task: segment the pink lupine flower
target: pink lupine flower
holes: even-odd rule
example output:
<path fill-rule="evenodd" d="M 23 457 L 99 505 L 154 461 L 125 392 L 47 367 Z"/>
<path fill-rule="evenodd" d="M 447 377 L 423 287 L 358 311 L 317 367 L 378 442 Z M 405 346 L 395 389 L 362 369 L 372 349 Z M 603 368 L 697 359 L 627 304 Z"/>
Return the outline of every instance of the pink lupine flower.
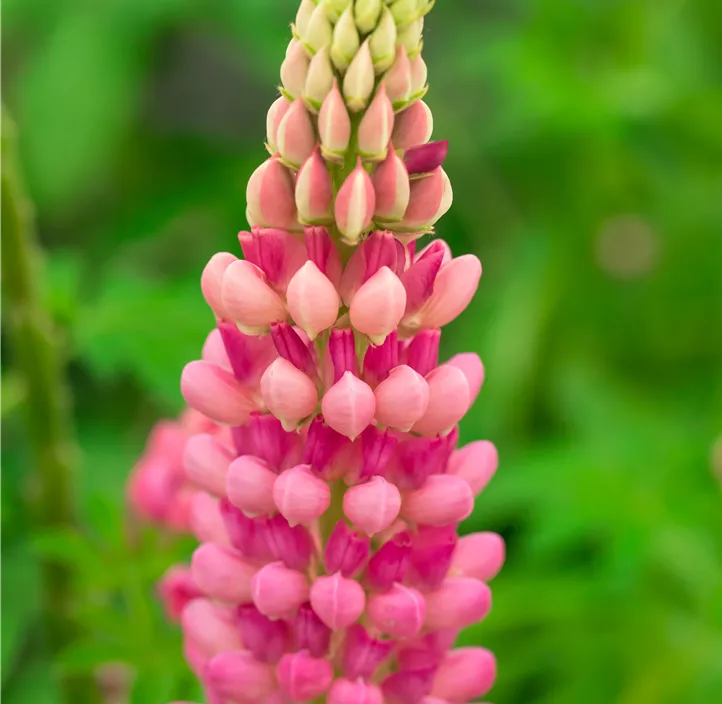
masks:
<path fill-rule="evenodd" d="M 449 143 L 431 140 L 433 120 L 430 108 L 420 100 L 427 90 L 427 68 L 421 56 L 424 16 L 433 2 L 421 0 L 302 0 L 281 70 L 282 92 L 267 114 L 266 141 L 272 155 L 251 175 L 246 193 L 249 228 L 238 233 L 243 259 L 230 252 L 215 254 L 202 272 L 201 289 L 216 323 L 197 360 L 187 363 L 180 384 L 194 422 L 160 425 L 129 483 L 129 496 L 141 515 L 192 534 L 200 541 L 188 567 L 176 566 L 162 580 L 158 590 L 170 619 L 181 620 L 186 658 L 212 704 L 282 704 L 320 700 L 336 704 L 460 704 L 484 695 L 493 686 L 497 662 L 484 648 L 452 648 L 460 630 L 484 618 L 491 608 L 490 580 L 500 571 L 506 550 L 501 536 L 486 531 L 459 537 L 459 527 L 498 468 L 497 450 L 487 439 L 458 448 L 458 424 L 482 391 L 486 371 L 479 356 L 470 352 L 439 359 L 441 328 L 465 311 L 478 287 L 482 264 L 471 254 L 455 257 L 442 239 L 415 246 L 452 204 L 452 187 L 443 167 Z"/>

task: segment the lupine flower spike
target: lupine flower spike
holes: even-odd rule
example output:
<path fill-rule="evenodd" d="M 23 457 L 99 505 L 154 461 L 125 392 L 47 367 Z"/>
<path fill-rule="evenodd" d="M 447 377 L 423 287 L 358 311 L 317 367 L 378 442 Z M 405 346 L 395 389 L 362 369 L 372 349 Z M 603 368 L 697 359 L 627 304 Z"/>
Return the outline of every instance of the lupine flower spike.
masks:
<path fill-rule="evenodd" d="M 265 141 L 270 155 L 251 176 L 246 191 L 249 230 L 238 234 L 244 259 L 226 251 L 213 256 L 202 273 L 201 289 L 216 322 L 199 360 L 187 364 L 180 385 L 190 412 L 181 425 L 160 425 L 130 482 L 130 497 L 142 516 L 194 534 L 200 542 L 189 567 L 173 566 L 158 587 L 168 615 L 182 624 L 186 659 L 212 704 L 316 702 L 335 704 L 461 704 L 484 696 L 493 684 L 497 666 L 491 652 L 479 647 L 453 648 L 458 632 L 485 617 L 492 603 L 488 583 L 504 562 L 504 542 L 488 531 L 459 537 L 456 530 L 496 471 L 499 458 L 492 443 L 483 439 L 458 449 L 458 424 L 483 387 L 484 367 L 476 354 L 467 353 L 439 362 L 440 328 L 464 312 L 478 286 L 482 266 L 473 254 L 454 258 L 443 240 L 416 247 L 452 204 L 452 188 L 443 167 L 449 144 L 431 140 L 434 119 L 425 101 L 427 70 L 421 55 L 424 20 L 434 0 L 302 0 L 280 73 L 280 95 L 268 110 Z"/>

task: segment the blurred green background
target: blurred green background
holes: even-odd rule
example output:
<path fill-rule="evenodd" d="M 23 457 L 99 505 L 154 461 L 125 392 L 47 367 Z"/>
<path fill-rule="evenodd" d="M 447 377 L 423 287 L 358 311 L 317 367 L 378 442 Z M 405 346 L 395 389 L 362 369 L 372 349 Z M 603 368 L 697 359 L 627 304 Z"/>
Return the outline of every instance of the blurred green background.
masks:
<path fill-rule="evenodd" d="M 450 138 L 448 169 L 455 191 L 454 207 L 437 228 L 456 253 L 475 252 L 485 271 L 476 301 L 444 334 L 445 351 L 477 350 L 488 368 L 484 392 L 462 426 L 462 440 L 492 438 L 500 448 L 501 468 L 466 528 L 499 530 L 508 541 L 508 566 L 494 583 L 495 607 L 489 618 L 462 638 L 494 648 L 501 672 L 491 698 L 496 704 L 711 704 L 722 700 L 722 34 L 722 6 L 715 0 L 440 0 L 427 22 L 425 49 L 436 138 Z M 199 272 L 215 250 L 237 251 L 236 232 L 245 226 L 244 182 L 264 156 L 265 112 L 272 100 L 296 2 L 289 0 L 7 0 L 3 2 L 3 99 L 19 125 L 21 162 L 47 258 L 42 278 L 43 300 L 60 327 L 74 401 L 74 420 L 82 451 L 75 483 L 82 530 L 38 536 L 21 502 L 32 470 L 23 425 L 24 391 L 12 366 L 12 349 L 2 349 L 3 493 L 2 693 L 8 704 L 59 702 L 53 675 L 91 671 L 107 661 L 126 664 L 101 669 L 106 701 L 151 704 L 198 696 L 180 657 L 179 639 L 152 598 L 152 582 L 189 544 L 124 531 L 123 483 L 153 421 L 181 409 L 178 379 L 183 363 L 196 357 L 213 320 L 199 292 Z M 38 559 L 48 554 L 72 567 L 78 641 L 50 663 L 39 630 Z"/>

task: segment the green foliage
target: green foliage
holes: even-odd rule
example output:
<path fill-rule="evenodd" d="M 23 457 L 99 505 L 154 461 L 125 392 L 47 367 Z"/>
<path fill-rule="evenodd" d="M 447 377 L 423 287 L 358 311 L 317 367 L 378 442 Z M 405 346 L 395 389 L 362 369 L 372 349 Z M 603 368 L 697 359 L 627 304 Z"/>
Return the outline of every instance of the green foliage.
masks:
<path fill-rule="evenodd" d="M 502 467 L 464 528 L 502 531 L 508 543 L 508 566 L 494 584 L 495 608 L 487 620 L 461 637 L 494 648 L 501 665 L 493 699 L 500 704 L 708 704 L 722 699 L 722 500 L 711 457 L 713 445 L 722 434 L 722 130 L 722 37 L 718 1 L 459 0 L 436 3 L 424 38 L 436 137 L 451 139 L 448 169 L 455 191 L 455 204 L 438 229 L 456 252 L 476 251 L 486 271 L 476 301 L 443 337 L 446 356 L 465 348 L 479 352 L 487 367 L 486 388 L 461 429 L 464 441 L 487 436 L 499 445 Z M 152 584 L 169 563 L 187 557 L 190 546 L 130 532 L 122 506 L 125 477 L 153 420 L 181 409 L 177 378 L 184 362 L 197 356 L 212 320 L 197 289 L 200 270 L 214 250 L 239 251 L 234 234 L 244 226 L 244 183 L 263 155 L 263 129 L 295 5 L 292 1 L 115 0 L 108 2 L 5 0 L 3 14 L 5 98 L 20 127 L 23 163 L 48 257 L 43 277 L 46 304 L 63 329 L 83 456 L 76 491 L 83 530 L 51 535 L 34 535 L 22 506 L 30 471 L 20 422 L 24 390 L 7 366 L 3 374 L 3 693 L 10 702 L 54 702 L 53 672 L 89 671 L 106 662 L 127 663 L 126 681 L 137 704 L 201 698 L 180 656 L 179 638 L 152 598 Z M 47 663 L 37 622 L 37 557 L 48 553 L 73 565 L 81 639 L 54 663 Z"/>

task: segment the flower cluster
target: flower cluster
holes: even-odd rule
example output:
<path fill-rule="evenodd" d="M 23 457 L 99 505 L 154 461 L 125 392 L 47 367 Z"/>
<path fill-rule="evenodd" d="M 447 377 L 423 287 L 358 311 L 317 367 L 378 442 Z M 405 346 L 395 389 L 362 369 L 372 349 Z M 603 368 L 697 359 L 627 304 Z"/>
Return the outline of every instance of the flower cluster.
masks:
<path fill-rule="evenodd" d="M 200 543 L 189 568 L 174 567 L 160 585 L 170 617 L 181 618 L 186 658 L 214 704 L 328 701 L 332 704 L 436 704 L 466 702 L 488 692 L 497 671 L 493 654 L 480 647 L 452 649 L 458 631 L 484 618 L 492 602 L 487 582 L 502 568 L 505 545 L 496 533 L 478 533 L 459 538 L 456 527 L 473 511 L 474 499 L 496 472 L 498 456 L 490 441 L 476 441 L 458 450 L 458 424 L 480 392 L 485 370 L 477 354 L 459 354 L 439 364 L 440 329 L 464 312 L 478 286 L 482 267 L 474 255 L 455 256 L 441 239 L 419 249 L 417 242 L 451 206 L 452 190 L 443 170 L 447 142 L 431 142 L 432 114 L 425 102 L 426 68 L 421 55 L 423 22 L 431 0 L 302 0 L 281 72 L 281 95 L 267 113 L 267 145 L 271 155 L 251 176 L 247 189 L 248 230 L 238 234 L 243 260 L 228 252 L 214 255 L 203 271 L 200 287 L 217 320 L 199 359 L 186 365 L 180 385 L 187 404 L 213 423 L 183 443 L 186 480 L 194 489 L 189 504 L 189 524 Z"/>

